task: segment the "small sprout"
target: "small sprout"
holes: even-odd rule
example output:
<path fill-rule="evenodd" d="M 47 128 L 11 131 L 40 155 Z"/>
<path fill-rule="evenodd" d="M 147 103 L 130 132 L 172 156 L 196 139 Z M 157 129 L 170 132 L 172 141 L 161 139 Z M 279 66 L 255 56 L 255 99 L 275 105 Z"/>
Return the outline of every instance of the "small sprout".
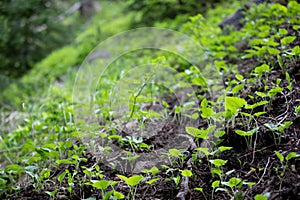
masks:
<path fill-rule="evenodd" d="M 194 174 L 189 170 L 184 170 L 181 172 L 182 176 L 186 177 L 190 177 Z"/>
<path fill-rule="evenodd" d="M 295 158 L 300 157 L 300 154 L 298 154 L 295 152 L 291 152 L 285 157 L 286 161 L 290 161 L 288 160 Z"/>
<path fill-rule="evenodd" d="M 260 78 L 264 72 L 270 72 L 270 68 L 269 65 L 265 64 L 264 64 L 260 66 L 259 66 L 254 69 L 254 71 L 257 75 L 258 73 Z"/>
<path fill-rule="evenodd" d="M 268 92 L 268 96 L 271 98 L 272 98 L 277 94 L 282 92 L 283 90 L 284 89 L 280 87 L 276 87 L 272 89 Z"/>
<path fill-rule="evenodd" d="M 212 185 L 212 186 L 214 189 L 220 186 L 220 182 L 221 181 L 217 180 L 213 182 Z"/>
<path fill-rule="evenodd" d="M 251 130 L 246 132 L 246 131 L 241 130 L 237 130 L 234 132 L 241 136 L 245 136 L 243 137 L 247 136 L 251 136 L 256 132 L 258 132 L 256 131 L 260 128 L 255 128 Z"/>
<path fill-rule="evenodd" d="M 232 177 L 228 182 L 228 186 L 231 188 L 235 187 L 241 184 L 239 183 L 242 183 L 242 180 L 240 178 Z"/>
<path fill-rule="evenodd" d="M 169 149 L 170 156 L 171 154 L 172 156 L 177 158 L 178 157 L 182 155 L 181 151 L 177 149 Z"/>
<path fill-rule="evenodd" d="M 92 184 L 92 186 L 96 188 L 101 190 L 105 190 L 110 184 L 110 182 L 106 180 L 99 180 L 101 181 L 97 181 Z"/>
<path fill-rule="evenodd" d="M 134 175 L 129 178 L 126 177 L 122 175 L 117 175 L 118 177 L 124 181 L 125 181 L 125 182 L 128 186 L 133 187 L 139 184 L 141 180 L 142 181 L 144 178 L 145 177 L 138 175 Z"/>
<path fill-rule="evenodd" d="M 224 165 L 228 162 L 227 160 L 219 159 L 215 159 L 213 160 L 209 160 L 209 162 L 210 162 L 216 166 L 216 167 L 220 167 Z"/>
<path fill-rule="evenodd" d="M 177 177 L 173 177 L 172 180 L 175 182 L 176 188 L 178 187 L 180 182 L 181 178 L 180 176 L 175 176 Z"/>
<path fill-rule="evenodd" d="M 190 135 L 196 138 L 197 139 L 207 139 L 208 135 L 215 130 L 216 126 L 214 125 L 215 126 L 211 126 L 206 129 L 201 128 L 201 129 L 196 128 L 192 127 L 186 127 L 186 132 Z"/>
<path fill-rule="evenodd" d="M 150 173 L 154 176 L 161 171 L 155 166 L 152 167 L 152 168 L 148 170 L 149 169 L 145 169 L 140 172 L 147 173 L 147 174 Z"/>

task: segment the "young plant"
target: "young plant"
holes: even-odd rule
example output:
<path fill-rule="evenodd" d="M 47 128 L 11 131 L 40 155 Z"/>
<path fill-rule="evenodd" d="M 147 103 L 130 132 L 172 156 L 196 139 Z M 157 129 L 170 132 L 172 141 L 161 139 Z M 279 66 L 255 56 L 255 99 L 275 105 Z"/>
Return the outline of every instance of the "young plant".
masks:
<path fill-rule="evenodd" d="M 125 182 L 130 188 L 130 192 L 128 194 L 127 198 L 130 199 L 134 200 L 135 198 L 137 187 L 137 185 L 145 178 L 142 176 L 138 175 L 134 175 L 128 178 L 125 176 L 121 175 L 117 175 L 118 177 L 124 181 L 125 181 Z"/>
<path fill-rule="evenodd" d="M 249 149 L 253 147 L 253 136 L 259 129 L 259 127 L 256 127 L 249 131 L 237 130 L 235 130 L 235 133 L 243 137 L 244 137 L 244 138 L 246 142 L 248 150 Z"/>
<path fill-rule="evenodd" d="M 275 144 L 279 144 L 281 143 L 282 135 L 285 129 L 286 129 L 291 125 L 294 123 L 290 121 L 287 121 L 282 124 L 276 124 L 276 125 L 272 123 L 265 123 L 264 125 L 272 131 L 275 143 Z"/>
<path fill-rule="evenodd" d="M 214 126 L 211 126 L 206 129 L 202 128 L 200 129 L 193 127 L 186 127 L 186 131 L 187 133 L 195 138 L 196 144 L 197 142 L 199 147 L 200 146 L 199 141 L 200 139 L 205 140 L 206 140 L 211 133 L 215 130 L 216 126 L 217 125 L 212 125 Z"/>
<path fill-rule="evenodd" d="M 281 163 L 281 166 L 282 172 L 280 173 L 280 177 L 283 177 L 285 174 L 286 168 L 287 170 L 289 160 L 293 159 L 294 158 L 300 157 L 300 154 L 298 154 L 295 152 L 290 152 L 287 156 L 283 157 L 285 156 L 278 151 L 274 151 L 275 155 L 277 156 Z"/>

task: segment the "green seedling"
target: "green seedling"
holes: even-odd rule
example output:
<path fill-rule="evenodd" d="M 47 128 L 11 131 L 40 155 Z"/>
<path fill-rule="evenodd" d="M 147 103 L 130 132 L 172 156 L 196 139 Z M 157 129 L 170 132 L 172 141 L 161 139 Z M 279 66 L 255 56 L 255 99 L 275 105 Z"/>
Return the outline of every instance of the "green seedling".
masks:
<path fill-rule="evenodd" d="M 298 106 L 296 106 L 295 109 L 295 113 L 294 113 L 296 117 L 297 117 L 300 111 L 300 105 Z"/>
<path fill-rule="evenodd" d="M 236 177 L 231 177 L 228 182 L 221 182 L 221 184 L 230 188 L 231 192 L 231 194 L 229 193 L 230 196 L 235 199 L 240 200 L 244 199 L 243 197 L 243 193 L 240 191 L 239 191 L 243 185 L 252 186 L 256 183 L 252 182 L 247 182 L 241 179 Z M 225 173 L 228 174 L 228 173 L 229 172 Z M 228 189 L 227 192 L 229 192 Z"/>
<path fill-rule="evenodd" d="M 184 155 L 182 150 L 180 150 L 173 148 L 174 149 L 169 149 L 167 154 L 165 154 L 168 158 L 170 163 L 175 164 L 176 164 L 182 167 L 186 158 L 186 156 Z"/>
<path fill-rule="evenodd" d="M 244 137 L 247 145 L 247 149 L 248 147 L 249 149 L 253 147 L 253 137 L 252 137 L 259 129 L 259 127 L 256 127 L 249 131 L 237 130 L 235 130 L 235 133 L 239 135 Z"/>
<path fill-rule="evenodd" d="M 177 189 L 180 183 L 181 179 L 181 177 L 179 176 L 175 176 L 177 177 L 172 177 L 172 181 L 173 180 L 175 184 L 175 188 Z"/>
<path fill-rule="evenodd" d="M 212 159 L 214 160 L 209 160 L 209 162 L 213 164 L 215 167 L 211 170 L 211 174 L 214 176 L 216 174 L 218 175 L 221 181 L 222 181 L 223 177 L 223 171 L 221 167 L 227 163 L 227 160 L 219 159 Z"/>
<path fill-rule="evenodd" d="M 281 143 L 282 135 L 285 129 L 286 129 L 294 123 L 290 121 L 287 121 L 282 124 L 276 124 L 276 125 L 272 123 L 266 123 L 263 125 L 270 129 L 272 131 L 275 143 L 275 144 L 279 144 Z"/>
<path fill-rule="evenodd" d="M 142 176 L 138 175 L 134 175 L 128 178 L 125 176 L 121 175 L 117 175 L 118 177 L 124 181 L 125 181 L 125 182 L 130 188 L 130 192 L 129 192 L 127 197 L 129 198 L 127 199 L 132 199 L 134 200 L 135 198 L 136 191 L 137 187 L 136 186 L 145 178 Z"/>
<path fill-rule="evenodd" d="M 216 126 L 214 125 L 212 126 L 211 126 L 206 129 L 202 128 L 200 129 L 193 127 L 186 127 L 186 132 L 190 135 L 194 137 L 196 142 L 198 143 L 200 139 L 206 140 L 211 133 L 215 130 Z"/>
<path fill-rule="evenodd" d="M 286 168 L 287 170 L 289 160 L 291 160 L 291 159 L 300 157 L 300 154 L 298 154 L 295 152 L 290 152 L 287 156 L 283 157 L 285 156 L 278 151 L 274 151 L 275 155 L 277 156 L 281 163 L 281 166 L 282 172 L 280 173 L 280 177 L 283 177 L 285 174 Z"/>
<path fill-rule="evenodd" d="M 53 199 L 55 199 L 56 192 L 57 194 L 58 189 L 56 189 L 50 192 L 51 191 L 45 191 L 45 193 L 49 195 L 51 199 L 55 200 Z"/>
<path fill-rule="evenodd" d="M 216 189 L 220 186 L 220 182 L 221 181 L 217 180 L 213 182 L 211 186 L 212 186 L 213 190 L 212 191 L 212 195 L 211 195 L 213 200 L 214 196 L 214 193 Z"/>
<path fill-rule="evenodd" d="M 92 182 L 92 186 L 96 188 L 101 190 L 101 196 L 103 197 L 105 196 L 104 192 L 111 184 L 111 182 L 106 180 L 100 180 L 98 181 L 94 181 Z"/>
<path fill-rule="evenodd" d="M 155 166 L 152 167 L 152 168 L 148 170 L 146 169 L 142 170 L 142 172 L 148 174 L 148 175 L 152 174 L 150 175 L 154 176 L 161 171 Z M 145 182 L 148 184 L 143 196 L 143 198 L 146 194 L 150 186 L 151 185 L 161 179 L 159 178 L 153 178 Z"/>
<path fill-rule="evenodd" d="M 143 169 L 141 172 L 148 174 L 152 174 L 150 175 L 154 176 L 160 172 L 160 170 L 155 166 L 152 167 L 152 168 L 148 170 L 149 169 Z"/>

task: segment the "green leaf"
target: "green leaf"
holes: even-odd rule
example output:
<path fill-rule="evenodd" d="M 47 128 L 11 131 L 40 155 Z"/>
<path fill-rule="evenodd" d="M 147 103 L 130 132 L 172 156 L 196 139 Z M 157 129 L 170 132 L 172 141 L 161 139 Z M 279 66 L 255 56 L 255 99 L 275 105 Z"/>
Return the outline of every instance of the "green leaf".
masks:
<path fill-rule="evenodd" d="M 296 36 L 288 36 L 286 37 L 285 37 L 280 40 L 281 44 L 285 45 L 290 43 L 294 41 L 296 38 Z"/>
<path fill-rule="evenodd" d="M 92 186 L 96 188 L 101 190 L 105 190 L 110 184 L 110 182 L 106 180 L 99 180 L 101 181 L 94 182 Z"/>
<path fill-rule="evenodd" d="M 246 137 L 246 136 L 250 137 L 251 136 L 256 132 L 257 132 L 258 128 L 255 128 L 251 130 L 246 132 L 241 130 L 235 130 L 235 133 L 239 134 L 238 135 Z"/>
<path fill-rule="evenodd" d="M 208 107 L 202 107 L 201 110 L 202 111 L 201 116 L 203 118 L 208 118 L 212 117 L 212 116 L 214 113 L 213 109 Z"/>
<path fill-rule="evenodd" d="M 256 73 L 261 74 L 264 72 L 270 72 L 270 68 L 269 65 L 265 64 L 262 65 L 257 67 L 254 69 L 255 74 Z"/>
<path fill-rule="evenodd" d="M 272 123 L 265 123 L 264 126 L 266 126 L 268 128 L 272 131 L 277 130 L 277 126 Z"/>
<path fill-rule="evenodd" d="M 226 114 L 226 118 L 229 118 L 236 114 L 238 109 L 242 107 L 247 103 L 244 99 L 237 97 L 226 97 L 225 100 L 225 106 Z"/>
<path fill-rule="evenodd" d="M 112 196 L 114 191 L 112 190 L 110 191 L 107 192 L 107 194 L 106 192 L 102 198 L 102 200 L 109 200 L 111 196 Z"/>
<path fill-rule="evenodd" d="M 291 152 L 286 156 L 285 160 L 286 158 L 286 161 L 290 161 L 288 160 L 295 158 L 300 157 L 300 154 L 298 154 L 295 152 Z"/>
<path fill-rule="evenodd" d="M 238 74 L 234 76 L 236 77 L 236 79 L 240 81 L 242 81 L 244 78 L 242 75 Z"/>
<path fill-rule="evenodd" d="M 286 75 L 286 79 L 288 83 L 289 85 L 291 81 L 290 76 L 288 72 L 286 72 L 285 75 Z"/>
<path fill-rule="evenodd" d="M 252 105 L 246 105 L 245 108 L 248 109 L 252 109 L 250 110 L 256 109 L 254 108 L 270 103 L 267 101 L 262 101 L 258 102 Z"/>
<path fill-rule="evenodd" d="M 194 174 L 189 170 L 184 170 L 180 173 L 183 175 L 181 176 L 190 177 Z"/>
<path fill-rule="evenodd" d="M 209 148 L 204 147 L 201 147 L 194 149 L 203 153 L 207 156 L 210 155 Z"/>
<path fill-rule="evenodd" d="M 155 166 L 153 166 L 150 170 L 151 174 L 152 172 L 152 175 L 156 176 L 155 175 L 160 172 L 160 170 Z"/>
<path fill-rule="evenodd" d="M 199 118 L 199 114 L 196 112 L 197 113 L 193 113 L 191 116 L 191 117 L 193 120 L 197 120 Z"/>
<path fill-rule="evenodd" d="M 246 132 L 242 130 L 235 130 L 235 133 L 241 136 L 247 136 L 247 132 Z"/>
<path fill-rule="evenodd" d="M 218 148 L 221 152 L 225 151 L 230 150 L 234 147 L 223 146 L 221 146 Z"/>
<path fill-rule="evenodd" d="M 124 180 L 129 186 L 133 187 L 140 183 L 140 181 L 141 181 L 145 178 L 142 176 L 138 175 L 134 175 L 129 178 L 126 179 L 128 180 Z"/>
<path fill-rule="evenodd" d="M 242 180 L 240 178 L 232 177 L 228 182 L 229 187 L 233 188 L 234 187 L 240 184 Z"/>
<path fill-rule="evenodd" d="M 277 60 L 279 65 L 282 70 L 284 66 L 283 67 L 283 62 L 281 56 L 279 55 L 277 55 Z"/>
<path fill-rule="evenodd" d="M 203 76 L 199 76 L 192 79 L 192 84 L 200 86 L 206 86 L 207 84 L 205 78 Z"/>
<path fill-rule="evenodd" d="M 219 159 L 216 159 L 212 160 L 208 160 L 217 167 L 221 167 L 221 166 L 226 164 L 227 162 L 227 160 Z"/>
<path fill-rule="evenodd" d="M 270 54 L 273 55 L 279 55 L 280 53 L 280 51 L 279 50 L 274 48 L 268 47 L 268 49 L 267 49 Z"/>
<path fill-rule="evenodd" d="M 280 162 L 283 162 L 284 161 L 284 157 L 280 152 L 276 151 L 274 151 L 277 157 L 279 158 Z"/>
<path fill-rule="evenodd" d="M 65 177 L 65 175 L 66 175 L 68 171 L 65 170 L 64 172 L 60 174 L 57 178 L 57 180 L 61 183 Z"/>
<path fill-rule="evenodd" d="M 217 180 L 212 183 L 212 186 L 215 190 L 215 188 L 219 187 L 220 183 L 220 182 L 221 181 Z"/>
<path fill-rule="evenodd" d="M 295 46 L 292 50 L 292 54 L 295 55 L 300 55 L 300 47 L 299 46 Z"/>
<path fill-rule="evenodd" d="M 23 172 L 23 168 L 21 166 L 14 164 L 10 164 L 12 165 L 7 165 L 5 168 L 5 172 L 9 173 L 10 174 L 21 174 Z"/>
<path fill-rule="evenodd" d="M 283 90 L 283 88 L 279 87 L 277 87 L 272 89 L 268 92 L 268 96 L 272 98 L 278 93 L 281 93 Z"/>
<path fill-rule="evenodd" d="M 198 128 L 192 127 L 186 127 L 186 132 L 191 135 L 191 136 L 196 137 L 201 134 L 201 132 Z"/>
<path fill-rule="evenodd" d="M 174 157 L 180 157 L 178 156 L 182 155 L 181 151 L 177 149 L 173 148 L 174 149 L 169 149 L 169 153 Z"/>
<path fill-rule="evenodd" d="M 279 29 L 279 34 L 281 35 L 285 35 L 289 32 L 285 29 Z"/>
<path fill-rule="evenodd" d="M 254 199 L 257 200 L 268 200 L 268 197 L 260 194 L 256 194 L 258 195 L 255 195 Z"/>
<path fill-rule="evenodd" d="M 146 182 L 146 183 L 150 185 L 159 180 L 159 178 L 155 178 L 153 179 L 152 179 Z"/>
<path fill-rule="evenodd" d="M 267 97 L 267 94 L 260 92 L 256 91 L 255 94 L 260 97 L 265 98 L 263 97 Z"/>
<path fill-rule="evenodd" d="M 203 188 L 197 188 L 199 187 L 193 189 L 197 191 L 203 192 Z"/>
<path fill-rule="evenodd" d="M 204 98 L 201 102 L 201 107 L 207 107 L 208 106 L 208 102 L 206 98 Z"/>
<path fill-rule="evenodd" d="M 268 112 L 257 112 L 253 114 L 255 117 L 258 117 L 267 113 Z"/>
<path fill-rule="evenodd" d="M 242 89 L 243 89 L 245 84 L 238 84 L 240 85 L 236 85 L 232 90 L 232 93 L 236 94 L 237 93 Z"/>
<path fill-rule="evenodd" d="M 113 195 L 116 199 L 124 199 L 125 197 L 122 193 L 115 191 L 114 190 Z"/>
<path fill-rule="evenodd" d="M 46 179 L 50 177 L 51 170 L 49 169 L 43 169 L 40 173 L 40 179 Z"/>
<path fill-rule="evenodd" d="M 60 165 L 61 164 L 76 164 L 76 161 L 74 160 L 63 159 L 61 160 L 56 160 L 56 163 Z"/>

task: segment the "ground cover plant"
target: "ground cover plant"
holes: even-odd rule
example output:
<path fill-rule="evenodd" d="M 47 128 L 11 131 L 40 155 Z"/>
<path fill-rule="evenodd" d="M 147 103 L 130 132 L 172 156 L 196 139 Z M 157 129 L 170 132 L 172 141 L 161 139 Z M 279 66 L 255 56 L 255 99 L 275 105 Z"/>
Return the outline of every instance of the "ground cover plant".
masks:
<path fill-rule="evenodd" d="M 33 100 L 38 95 L 45 97 L 42 101 L 32 101 L 25 102 L 23 98 L 13 98 L 21 107 L 22 121 L 15 127 L 8 126 L 9 120 L 3 122 L 3 129 L 0 135 L 0 168 L 0 195 L 2 199 L 255 199 L 298 199 L 300 195 L 299 175 L 300 171 L 300 106 L 299 81 L 300 43 L 299 39 L 300 23 L 300 3 L 291 0 L 278 3 L 264 3 L 252 6 L 245 13 L 245 18 L 241 19 L 244 26 L 239 30 L 229 26 L 221 29 L 218 25 L 224 18 L 241 6 L 242 2 L 222 2 L 202 15 L 191 16 L 188 23 L 178 25 L 180 31 L 189 35 L 204 48 L 194 60 L 202 67 L 198 68 L 183 58 L 171 52 L 155 51 L 148 49 L 127 53 L 110 63 L 110 67 L 98 81 L 93 94 L 93 117 L 76 120 L 78 102 L 72 100 L 72 88 L 77 70 L 70 67 L 78 65 L 91 49 L 99 36 L 97 18 L 87 31 L 79 35 L 76 44 L 65 47 L 55 52 L 36 66 L 22 81 L 33 83 L 32 75 L 38 73 L 52 81 L 46 92 L 31 91 L 23 96 L 30 94 Z M 117 13 L 110 23 L 123 24 L 117 31 L 103 25 L 102 34 L 112 35 L 129 27 L 131 14 L 126 19 Z M 104 63 L 108 55 L 98 51 L 98 57 L 87 57 L 96 64 Z M 12 84 L 5 94 L 12 95 L 20 91 L 16 84 Z M 14 113 L 3 112 L 4 119 L 8 119 Z M 189 50 L 189 45 L 181 41 L 181 46 Z M 50 66 L 56 66 L 58 71 L 49 70 Z M 116 45 L 112 47 L 118 51 L 121 47 Z M 142 157 L 151 153 L 151 157 Z M 139 66 L 132 69 L 128 66 Z M 163 22 L 156 23 L 165 26 Z"/>

